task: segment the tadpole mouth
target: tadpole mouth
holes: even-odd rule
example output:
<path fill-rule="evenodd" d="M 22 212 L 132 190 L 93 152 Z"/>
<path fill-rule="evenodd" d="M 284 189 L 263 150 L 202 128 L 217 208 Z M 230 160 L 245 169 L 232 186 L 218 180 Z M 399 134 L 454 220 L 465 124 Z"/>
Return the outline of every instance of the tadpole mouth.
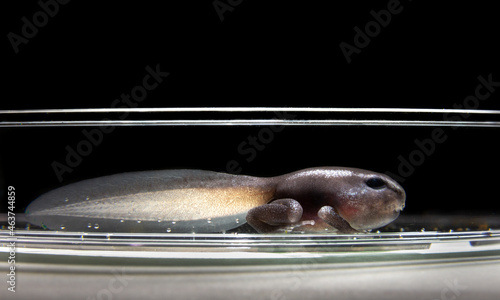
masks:
<path fill-rule="evenodd" d="M 404 206 L 405 208 L 405 204 L 404 202 L 402 203 L 396 203 L 390 204 L 386 206 L 386 211 L 394 211 L 392 212 L 397 213 L 399 214 L 402 210 L 403 212 Z"/>

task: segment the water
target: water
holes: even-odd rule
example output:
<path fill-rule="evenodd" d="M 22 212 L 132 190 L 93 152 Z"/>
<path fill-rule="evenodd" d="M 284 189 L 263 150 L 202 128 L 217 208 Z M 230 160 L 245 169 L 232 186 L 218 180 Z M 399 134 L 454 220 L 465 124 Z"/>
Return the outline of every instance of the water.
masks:
<path fill-rule="evenodd" d="M 80 251 L 85 256 L 85 249 L 107 249 L 107 255 L 146 257 L 153 252 L 166 259 L 203 257 L 218 261 L 228 252 L 234 264 L 243 264 L 258 258 L 270 263 L 313 256 L 324 262 L 340 261 L 348 257 L 369 258 L 368 252 L 380 254 L 375 260 L 390 257 L 386 255 L 409 253 L 415 258 L 422 253 L 434 258 L 437 252 L 453 257 L 472 255 L 498 255 L 500 221 L 492 203 L 498 198 L 496 188 L 498 177 L 492 176 L 492 171 L 500 169 L 497 144 L 500 128 L 500 111 L 474 110 L 352 108 L 192 108 L 128 109 L 129 117 L 125 120 L 118 119 L 123 109 L 96 109 L 1 111 L 0 131 L 11 144 L 0 151 L 4 185 L 18 183 L 17 189 L 22 190 L 15 205 L 18 216 L 17 236 L 23 237 L 22 248 L 39 253 L 51 249 Z M 59 231 L 44 230 L 36 225 L 29 225 L 22 220 L 25 207 L 40 194 L 63 185 L 83 179 L 124 172 L 160 169 L 186 168 L 210 170 L 265 177 L 279 175 L 307 167 L 339 165 L 366 169 L 388 174 L 403 186 L 407 195 L 406 206 L 399 218 L 386 226 L 356 235 L 336 235 L 326 228 L 323 233 L 262 235 L 258 233 L 241 218 L 234 218 L 235 228 L 221 234 L 175 233 L 176 222 L 159 217 L 152 222 L 165 223 L 162 233 L 140 232 L 145 221 L 136 218 L 137 232 L 108 234 L 102 222 L 85 222 L 81 232 L 68 232 L 66 222 L 60 225 Z M 13 164 L 5 164 L 9 160 L 36 167 L 27 172 Z M 7 226 L 3 217 L 1 236 L 6 242 Z M 457 243 L 453 251 L 443 250 L 446 243 Z M 286 119 L 275 118 L 278 111 L 287 115 Z M 208 218 L 205 226 L 214 226 L 214 219 Z M 64 202 L 71 202 L 74 196 L 68 196 Z M 136 209 L 127 218 L 141 211 Z M 75 247 L 75 238 L 82 242 Z M 83 195 L 88 201 L 93 195 Z M 0 211 L 6 213 L 6 207 L 1 207 Z"/>

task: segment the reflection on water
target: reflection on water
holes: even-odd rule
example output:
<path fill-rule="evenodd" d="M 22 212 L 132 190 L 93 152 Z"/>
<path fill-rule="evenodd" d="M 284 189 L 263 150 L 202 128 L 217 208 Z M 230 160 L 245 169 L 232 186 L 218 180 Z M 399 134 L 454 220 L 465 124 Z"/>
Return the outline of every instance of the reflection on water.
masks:
<path fill-rule="evenodd" d="M 89 258 L 141 259 L 141 263 L 154 264 L 155 259 L 162 259 L 174 264 L 183 265 L 189 260 L 196 264 L 208 259 L 214 264 L 222 263 L 241 264 L 260 263 L 270 264 L 290 262 L 290 260 L 313 258 L 319 262 L 379 261 L 417 259 L 457 259 L 461 257 L 500 256 L 500 233 L 498 219 L 482 217 L 448 216 L 440 218 L 439 228 L 434 227 L 438 216 L 418 217 L 404 216 L 394 223 L 380 230 L 352 235 L 338 234 L 261 234 L 237 232 L 220 234 L 124 233 L 72 232 L 42 230 L 29 226 L 24 229 L 16 231 L 17 243 L 17 253 L 29 261 L 56 261 L 62 257 L 72 257 L 73 264 L 80 259 L 87 262 Z M 7 230 L 3 229 L 0 232 L 0 255 L 7 256 L 9 238 Z"/>

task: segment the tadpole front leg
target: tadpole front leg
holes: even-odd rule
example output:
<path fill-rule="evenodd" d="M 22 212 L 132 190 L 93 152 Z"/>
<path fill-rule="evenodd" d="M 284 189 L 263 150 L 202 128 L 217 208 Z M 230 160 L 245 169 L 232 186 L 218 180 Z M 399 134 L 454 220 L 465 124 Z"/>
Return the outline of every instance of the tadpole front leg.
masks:
<path fill-rule="evenodd" d="M 323 206 L 318 212 L 318 217 L 320 218 L 328 224 L 337 229 L 339 233 L 345 233 L 347 234 L 358 233 L 358 231 L 351 227 L 349 223 L 344 219 L 335 211 L 333 207 L 329 206 Z"/>

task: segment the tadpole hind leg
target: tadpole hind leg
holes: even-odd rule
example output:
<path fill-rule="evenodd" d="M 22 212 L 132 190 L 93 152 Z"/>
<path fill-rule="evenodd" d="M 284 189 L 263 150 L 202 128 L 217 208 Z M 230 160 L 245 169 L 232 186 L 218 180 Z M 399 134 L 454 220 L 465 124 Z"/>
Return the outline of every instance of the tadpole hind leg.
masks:
<path fill-rule="evenodd" d="M 250 210 L 247 214 L 246 219 L 249 225 L 250 225 L 260 233 L 269 233 L 277 231 L 285 226 L 293 224 L 297 222 L 301 219 L 303 213 L 303 209 L 299 202 L 293 199 L 287 198 L 283 199 L 279 199 L 267 204 L 256 207 Z"/>
<path fill-rule="evenodd" d="M 318 217 L 320 218 L 327 223 L 337 229 L 339 233 L 345 233 L 347 234 L 358 233 L 358 231 L 351 227 L 349 223 L 339 215 L 335 212 L 334 208 L 330 206 L 323 206 L 318 212 Z"/>

